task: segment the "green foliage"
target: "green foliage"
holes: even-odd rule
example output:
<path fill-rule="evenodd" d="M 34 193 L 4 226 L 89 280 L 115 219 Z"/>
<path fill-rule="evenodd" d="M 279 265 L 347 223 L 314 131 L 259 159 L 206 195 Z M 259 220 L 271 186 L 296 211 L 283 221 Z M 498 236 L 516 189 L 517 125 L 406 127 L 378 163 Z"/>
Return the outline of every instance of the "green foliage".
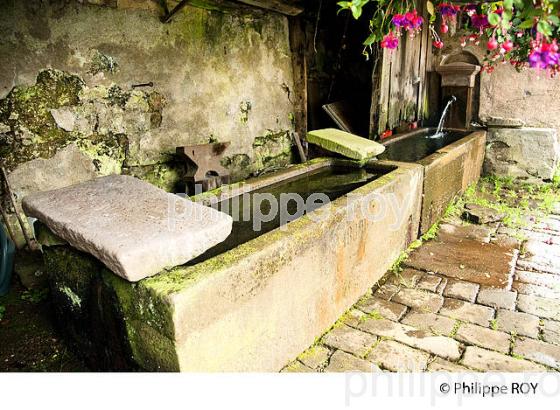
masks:
<path fill-rule="evenodd" d="M 46 289 L 33 289 L 22 292 L 21 299 L 32 303 L 37 304 L 47 299 L 49 291 L 45 288 Z"/>
<path fill-rule="evenodd" d="M 3 305 L 0 305 L 0 320 L 1 322 L 4 317 L 6 309 Z"/>

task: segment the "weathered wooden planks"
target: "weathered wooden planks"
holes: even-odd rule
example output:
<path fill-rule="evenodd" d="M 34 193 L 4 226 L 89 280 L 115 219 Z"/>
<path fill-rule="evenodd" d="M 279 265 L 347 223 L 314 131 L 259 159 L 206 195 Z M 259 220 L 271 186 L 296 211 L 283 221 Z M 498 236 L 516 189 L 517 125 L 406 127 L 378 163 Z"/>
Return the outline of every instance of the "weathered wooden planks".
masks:
<path fill-rule="evenodd" d="M 378 59 L 379 68 L 373 73 L 372 102 L 370 117 L 370 136 L 380 135 L 384 130 L 404 127 L 408 123 L 424 119 L 424 105 L 426 89 L 425 83 L 431 51 L 429 30 L 425 27 L 421 33 L 412 38 L 408 37 L 406 33 L 401 36 L 399 47 L 395 50 L 382 49 L 379 54 Z M 427 23 L 428 18 L 424 2 L 417 8 L 423 15 Z"/>

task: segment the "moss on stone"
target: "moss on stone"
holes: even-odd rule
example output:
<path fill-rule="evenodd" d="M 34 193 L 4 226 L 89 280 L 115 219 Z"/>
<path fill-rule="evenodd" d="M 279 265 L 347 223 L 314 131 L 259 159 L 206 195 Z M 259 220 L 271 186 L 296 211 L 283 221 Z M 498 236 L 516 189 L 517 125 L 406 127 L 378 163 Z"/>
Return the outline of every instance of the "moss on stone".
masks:
<path fill-rule="evenodd" d="M 67 144 L 71 134 L 58 127 L 51 113 L 52 109 L 78 104 L 79 94 L 85 85 L 80 77 L 54 69 L 47 69 L 40 72 L 37 77 L 35 85 L 29 86 L 20 86 L 13 88 L 7 96 L 0 101 L 0 121 L 10 126 L 14 133 L 12 144 L 6 152 L 2 152 L 6 164 L 9 169 L 22 162 L 39 157 L 48 157 L 53 156 L 57 149 Z M 30 136 L 25 139 L 21 138 L 22 132 L 25 137 L 25 131 Z"/>
<path fill-rule="evenodd" d="M 292 143 L 288 131 L 282 131 L 280 132 L 270 132 L 262 136 L 256 137 L 253 143 L 254 163 L 253 167 L 256 173 L 261 173 L 264 171 L 285 167 L 293 162 Z"/>

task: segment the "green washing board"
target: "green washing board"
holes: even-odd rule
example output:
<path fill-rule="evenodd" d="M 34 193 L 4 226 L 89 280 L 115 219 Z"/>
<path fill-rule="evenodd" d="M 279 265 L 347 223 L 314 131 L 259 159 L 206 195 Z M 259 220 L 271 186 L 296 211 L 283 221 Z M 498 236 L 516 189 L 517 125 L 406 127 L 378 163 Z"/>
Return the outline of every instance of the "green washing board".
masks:
<path fill-rule="evenodd" d="M 337 153 L 355 160 L 363 161 L 381 154 L 386 149 L 383 145 L 365 138 L 343 131 L 336 129 L 330 128 L 318 130 L 309 131 L 307 135 L 308 142 L 317 145 L 326 150 Z"/>

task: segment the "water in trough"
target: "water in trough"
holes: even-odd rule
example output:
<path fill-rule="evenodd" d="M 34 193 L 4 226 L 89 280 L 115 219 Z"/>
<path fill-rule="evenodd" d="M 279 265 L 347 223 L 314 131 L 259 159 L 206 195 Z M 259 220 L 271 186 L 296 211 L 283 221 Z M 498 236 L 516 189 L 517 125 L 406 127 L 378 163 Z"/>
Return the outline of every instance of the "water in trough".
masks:
<path fill-rule="evenodd" d="M 191 261 L 189 265 L 195 264 L 232 249 L 239 245 L 279 227 L 324 205 L 323 201 L 313 200 L 312 194 L 325 194 L 330 202 L 383 175 L 378 170 L 374 171 L 367 168 L 334 166 L 322 168 L 312 172 L 303 174 L 223 201 L 214 206 L 218 209 L 231 215 L 234 219 L 232 231 L 226 240 L 210 249 L 200 256 Z M 298 198 L 299 204 L 293 199 L 286 201 L 287 197 L 284 197 L 284 204 L 281 203 L 281 194 L 287 194 Z M 255 215 L 261 215 L 259 229 L 255 229 Z M 279 209 L 274 213 L 277 204 Z"/>

